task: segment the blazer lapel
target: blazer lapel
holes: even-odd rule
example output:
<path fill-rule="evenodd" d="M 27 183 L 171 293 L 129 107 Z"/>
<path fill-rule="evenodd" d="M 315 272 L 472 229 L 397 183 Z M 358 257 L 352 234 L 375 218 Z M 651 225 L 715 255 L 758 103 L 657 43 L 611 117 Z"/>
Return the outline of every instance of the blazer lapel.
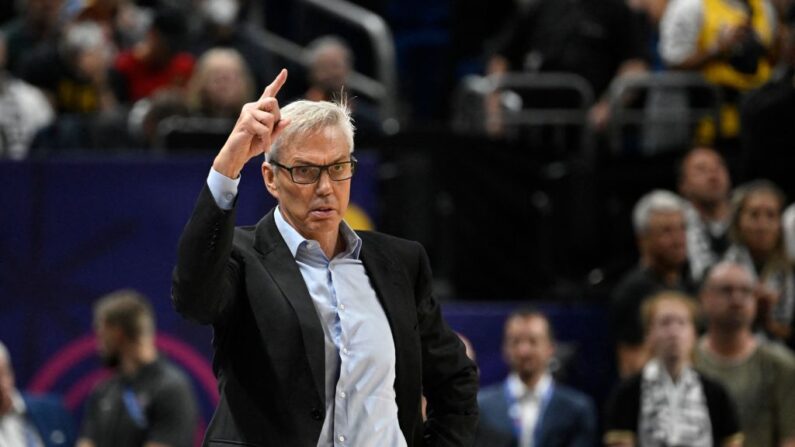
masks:
<path fill-rule="evenodd" d="M 315 308 L 303 278 L 294 259 L 276 226 L 272 210 L 257 225 L 255 235 L 254 247 L 260 252 L 263 265 L 294 310 L 299 322 L 306 354 L 318 394 L 321 400 L 325 400 L 325 343 L 323 330 Z M 259 317 L 268 312 L 265 302 L 257 297 L 250 297 L 251 305 L 259 326 L 266 327 Z M 264 334 L 268 331 L 260 331 Z"/>

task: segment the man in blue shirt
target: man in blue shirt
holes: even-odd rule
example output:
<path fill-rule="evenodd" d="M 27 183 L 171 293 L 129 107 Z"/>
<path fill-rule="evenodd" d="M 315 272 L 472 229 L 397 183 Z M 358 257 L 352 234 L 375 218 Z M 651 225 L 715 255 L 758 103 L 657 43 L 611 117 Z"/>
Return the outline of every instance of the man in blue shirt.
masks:
<path fill-rule="evenodd" d="M 526 447 L 590 447 L 596 444 L 596 416 L 592 400 L 580 392 L 555 382 L 547 369 L 554 354 L 554 339 L 548 319 L 541 312 L 520 310 L 511 314 L 506 320 L 504 332 L 503 354 L 512 371 L 505 381 L 483 389 L 478 397 L 481 410 L 481 425 L 484 432 L 490 432 L 493 436 L 506 437 L 514 440 L 510 445 Z M 499 445 L 486 439 L 479 439 L 482 445 Z"/>
<path fill-rule="evenodd" d="M 214 327 L 215 369 L 222 397 L 205 437 L 205 444 L 230 443 L 260 446 L 450 446 L 471 445 L 477 419 L 477 373 L 474 364 L 466 357 L 462 343 L 444 322 L 431 290 L 431 275 L 426 254 L 419 244 L 372 232 L 354 232 L 342 219 L 349 201 L 351 179 L 357 166 L 353 151 L 353 128 L 346 105 L 326 102 L 297 101 L 281 109 L 275 97 L 288 75 L 284 69 L 256 102 L 245 104 L 233 131 L 215 159 L 206 184 L 180 240 L 177 265 L 174 271 L 172 297 L 178 313 Z M 265 185 L 279 204 L 255 226 L 234 229 L 238 182 L 245 162 L 264 153 L 267 157 L 261 168 Z M 428 421 L 422 422 L 419 402 L 423 393 L 428 399 Z"/>

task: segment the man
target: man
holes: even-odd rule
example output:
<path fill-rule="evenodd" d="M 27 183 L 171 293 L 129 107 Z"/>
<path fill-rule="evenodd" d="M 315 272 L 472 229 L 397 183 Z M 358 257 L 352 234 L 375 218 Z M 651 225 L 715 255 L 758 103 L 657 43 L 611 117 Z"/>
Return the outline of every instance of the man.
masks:
<path fill-rule="evenodd" d="M 74 430 L 71 417 L 58 399 L 47 396 L 34 396 L 19 392 L 16 388 L 14 374 L 9 353 L 4 344 L 0 343 L 0 446 L 53 447 L 74 445 Z"/>
<path fill-rule="evenodd" d="M 506 321 L 504 329 L 503 354 L 511 372 L 505 381 L 482 390 L 478 397 L 481 413 L 481 424 L 484 428 L 513 439 L 513 445 L 550 447 L 559 446 L 573 447 L 578 446 L 593 446 L 596 441 L 596 416 L 594 407 L 589 397 L 579 392 L 555 382 L 549 373 L 548 368 L 555 352 L 554 336 L 548 320 L 541 312 L 524 310 L 512 313 Z"/>
<path fill-rule="evenodd" d="M 309 62 L 308 81 L 309 87 L 304 94 L 304 99 L 315 101 L 330 101 L 339 96 L 343 93 L 353 70 L 354 57 L 351 48 L 342 39 L 331 35 L 317 38 L 308 45 Z M 354 102 L 348 103 L 358 134 L 381 134 L 381 127 L 379 112 L 372 103 L 364 98 L 356 97 Z"/>
<path fill-rule="evenodd" d="M 419 244 L 376 233 L 352 231 L 342 219 L 349 201 L 350 180 L 354 173 L 353 130 L 345 105 L 323 102 L 297 101 L 281 110 L 275 97 L 287 78 L 284 69 L 256 102 L 245 105 L 234 129 L 217 156 L 191 218 L 180 239 L 171 295 L 178 313 L 214 327 L 214 366 L 219 382 L 221 399 L 205 438 L 207 444 L 219 439 L 248 445 L 333 446 L 454 446 L 470 444 L 477 424 L 477 372 L 458 337 L 445 324 L 431 290 L 431 275 L 426 255 Z M 239 174 L 246 162 L 264 152 L 268 156 L 261 169 L 266 188 L 279 204 L 255 226 L 234 229 Z M 419 407 L 422 393 L 428 400 L 428 419 L 423 425 Z"/>
<path fill-rule="evenodd" d="M 700 296 L 707 323 L 707 331 L 696 350 L 695 367 L 708 376 L 715 378 L 724 385 L 737 405 L 741 427 L 745 437 L 745 445 L 757 447 L 795 447 L 795 359 L 790 351 L 780 345 L 769 344 L 754 336 L 752 328 L 756 310 L 756 303 L 753 292 L 755 284 L 752 274 L 739 264 L 728 262 L 721 262 L 713 267 L 706 276 Z"/>
<path fill-rule="evenodd" d="M 689 292 L 693 289 L 685 273 L 686 259 L 685 221 L 682 200 L 670 191 L 656 190 L 643 196 L 637 203 L 633 211 L 633 224 L 641 259 L 637 267 L 627 273 L 614 290 L 611 302 L 611 316 L 617 344 L 618 367 L 620 376 L 625 378 L 639 371 L 648 359 L 648 353 L 644 343 L 644 333 L 641 321 L 640 311 L 642 304 L 650 295 L 665 289 L 670 289 Z"/>
<path fill-rule="evenodd" d="M 592 88 L 597 100 L 588 113 L 589 123 L 597 130 L 604 130 L 609 120 L 609 98 L 605 95 L 612 80 L 624 75 L 647 72 L 646 53 L 640 30 L 640 23 L 624 1 L 610 0 L 578 0 L 570 1 L 548 0 L 527 1 L 528 7 L 513 19 L 513 23 L 498 44 L 494 55 L 490 58 L 487 69 L 489 75 L 500 74 L 510 71 L 543 72 L 571 72 L 582 76 Z M 492 97 L 487 103 L 487 113 L 491 114 L 491 123 L 488 130 L 493 133 L 501 133 L 499 109 Z M 566 101 L 557 97 L 557 102 Z"/>
<path fill-rule="evenodd" d="M 703 138 L 707 137 L 707 132 L 729 138 L 736 138 L 739 133 L 739 117 L 736 106 L 739 102 L 741 93 L 757 88 L 767 81 L 772 73 L 770 61 L 775 43 L 777 18 L 772 3 L 768 0 L 673 0 L 667 8 L 660 23 L 660 52 L 663 60 L 671 69 L 699 71 L 707 81 L 722 88 L 726 102 L 721 111 L 721 128 L 717 134 L 714 128 L 710 130 L 700 129 Z"/>
<path fill-rule="evenodd" d="M 729 246 L 728 233 L 731 208 L 729 198 L 731 184 L 728 169 L 722 156 L 712 148 L 700 146 L 692 149 L 682 159 L 678 172 L 678 188 L 680 195 L 688 201 L 685 210 L 687 229 L 687 250 L 691 279 L 695 282 L 701 281 L 704 271 L 720 260 Z"/>
<path fill-rule="evenodd" d="M 197 406 L 190 381 L 186 375 L 157 353 L 155 342 L 155 321 L 151 306 L 143 296 L 131 290 L 121 290 L 101 298 L 94 306 L 94 321 L 100 355 L 105 365 L 116 370 L 114 375 L 94 389 L 87 403 L 78 447 L 193 447 L 197 418 Z"/>
<path fill-rule="evenodd" d="M 696 324 L 698 320 L 697 304 L 689 297 L 673 291 L 664 291 L 649 298 L 643 305 L 642 314 L 648 342 L 654 357 L 643 367 L 642 372 L 622 382 L 613 392 L 608 402 L 605 420 L 606 432 L 603 441 L 606 446 L 614 447 L 653 446 L 708 446 L 739 447 L 743 440 L 735 407 L 723 386 L 695 371 L 692 366 L 693 352 L 697 338 Z"/>

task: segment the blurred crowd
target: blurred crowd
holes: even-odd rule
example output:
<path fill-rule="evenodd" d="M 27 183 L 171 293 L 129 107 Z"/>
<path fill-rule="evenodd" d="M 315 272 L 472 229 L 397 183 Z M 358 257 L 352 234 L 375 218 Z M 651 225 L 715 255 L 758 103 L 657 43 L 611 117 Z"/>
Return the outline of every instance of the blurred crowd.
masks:
<path fill-rule="evenodd" d="M 473 1 L 402 8 L 395 2 L 357 2 L 381 15 L 393 30 L 398 81 L 396 95 L 403 130 L 431 125 L 448 130 L 450 121 L 464 110 L 451 97 L 466 75 L 488 76 L 491 81 L 481 104 L 474 104 L 484 112 L 476 128 L 496 139 L 512 136 L 510 113 L 531 107 L 574 108 L 571 95 L 552 89 L 530 94 L 500 85 L 502 74 L 567 73 L 582 81 L 588 110 L 583 125 L 597 135 L 606 133 L 617 107 L 636 107 L 649 117 L 667 113 L 681 117 L 696 107 L 710 107 L 716 110 L 716 119 L 701 119 L 691 126 L 656 122 L 626 147 L 649 151 L 697 143 L 729 148 L 766 146 L 768 152 L 785 147 L 792 135 L 785 117 L 793 110 L 794 14 L 791 0 L 580 0 L 563 3 L 547 0 L 499 0 L 485 15 Z M 315 100 L 346 96 L 353 72 L 374 75 L 372 41 L 340 28 L 329 34 L 330 25 L 309 28 L 318 21 L 297 5 L 282 6 L 250 0 L 17 0 L 0 11 L 0 68 L 2 76 L 0 157 L 12 159 L 68 149 L 127 150 L 169 146 L 162 140 L 183 121 L 168 118 L 194 118 L 194 131 L 218 128 L 222 135 L 239 110 L 284 65 L 300 67 L 285 101 L 303 97 Z M 697 73 L 715 89 L 715 98 L 706 98 L 684 85 L 680 90 L 653 89 L 617 100 L 616 81 L 658 73 Z M 351 92 L 359 131 L 381 135 L 386 117 L 378 108 L 382 99 Z M 266 29 L 297 43 L 302 55 L 290 61 L 273 53 Z"/>

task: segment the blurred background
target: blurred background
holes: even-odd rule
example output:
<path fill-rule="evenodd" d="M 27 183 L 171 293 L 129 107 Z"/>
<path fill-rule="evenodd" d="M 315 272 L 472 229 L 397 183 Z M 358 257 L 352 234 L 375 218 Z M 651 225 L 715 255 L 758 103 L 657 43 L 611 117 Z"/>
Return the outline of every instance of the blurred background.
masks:
<path fill-rule="evenodd" d="M 548 313 L 559 340 L 563 380 L 591 395 L 600 407 L 617 376 L 610 308 L 612 289 L 640 259 L 631 217 L 636 200 L 654 188 L 680 192 L 680 160 L 694 147 L 712 147 L 720 156 L 734 186 L 760 177 L 773 181 L 789 198 L 794 196 L 795 99 L 792 0 L 746 2 L 749 20 L 742 31 L 717 33 L 684 21 L 667 0 L 380 0 L 7 0 L 0 5 L 0 338 L 10 348 L 20 389 L 61 394 L 78 421 L 89 389 L 104 377 L 94 349 L 90 306 L 99 296 L 120 288 L 135 288 L 151 298 L 158 317 L 159 347 L 192 375 L 206 425 L 218 397 L 211 371 L 211 330 L 180 319 L 168 300 L 177 240 L 211 164 L 244 103 L 255 99 L 282 66 L 290 71 L 279 101 L 349 99 L 357 128 L 356 155 L 361 162 L 353 182 L 351 222 L 356 228 L 373 229 L 422 242 L 430 255 L 438 298 L 452 327 L 473 341 L 484 386 L 502 379 L 507 371 L 500 350 L 504 317 L 516 307 L 532 304 Z M 274 205 L 253 162 L 243 173 L 237 224 L 254 224 Z"/>

